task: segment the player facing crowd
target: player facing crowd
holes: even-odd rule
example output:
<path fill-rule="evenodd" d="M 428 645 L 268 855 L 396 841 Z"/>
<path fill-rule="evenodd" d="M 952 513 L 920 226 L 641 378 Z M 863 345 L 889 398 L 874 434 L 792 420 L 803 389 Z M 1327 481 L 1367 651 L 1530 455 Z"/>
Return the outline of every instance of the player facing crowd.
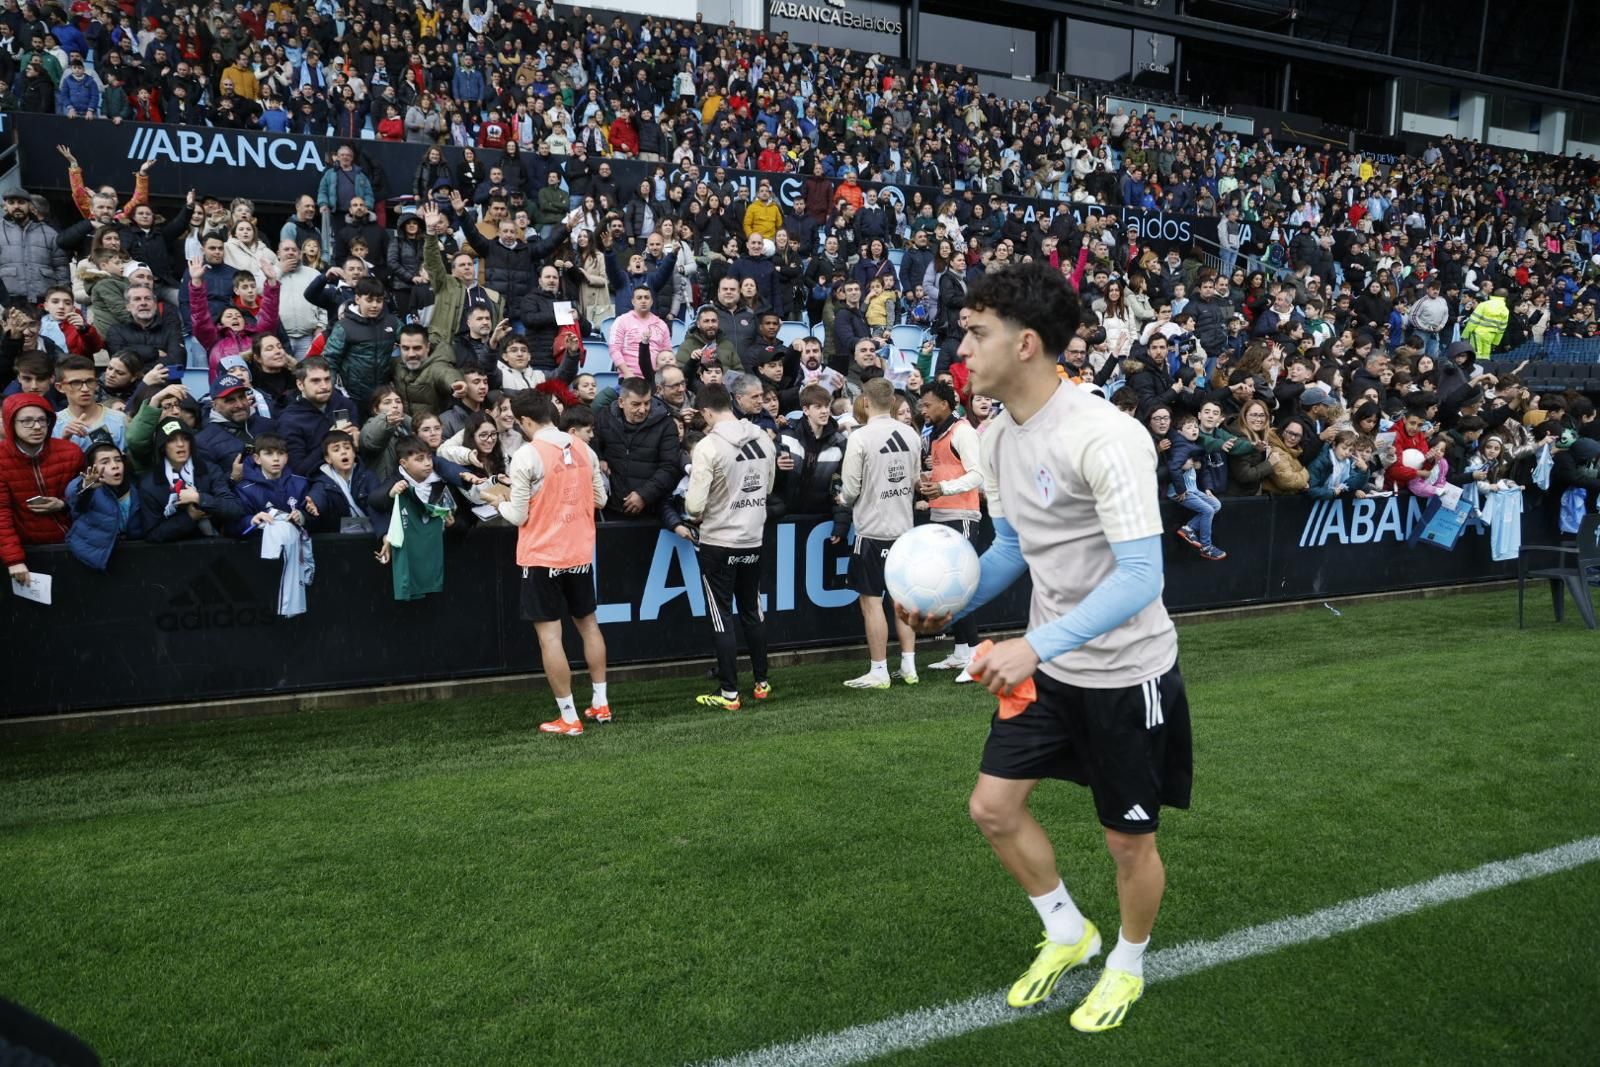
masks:
<path fill-rule="evenodd" d="M 1060 274 L 1034 261 L 988 273 L 968 291 L 969 329 L 960 346 L 975 390 L 1005 405 L 983 439 L 983 471 L 996 539 L 982 557 L 980 585 L 964 617 L 1029 572 L 1033 583 L 1027 634 L 998 644 L 971 664 L 971 674 L 997 695 L 1033 681 L 1037 697 L 1019 710 L 1003 701 L 991 724 L 969 810 L 1004 866 L 1027 892 L 1046 929 L 1036 959 L 1007 995 L 1010 1006 L 1027 1007 L 1049 996 L 1062 974 L 1099 954 L 1102 936 L 1075 904 L 1058 871 L 1050 839 L 1028 809 L 1028 798 L 1042 778 L 1063 778 L 1089 786 L 1115 866 L 1121 928 L 1098 982 L 1070 1018 L 1075 1029 L 1092 1033 L 1117 1027 L 1143 991 L 1143 958 L 1164 891 L 1165 876 L 1155 839 L 1161 805 L 1188 807 L 1192 777 L 1190 723 L 1173 625 L 1162 603 L 1161 519 L 1158 511 L 1153 443 L 1140 426 L 1101 398 L 1059 379 L 1055 365 L 1080 321 L 1079 301 Z M 936 632 L 949 622 L 899 610 L 900 618 L 923 632 Z"/>
<path fill-rule="evenodd" d="M 957 416 L 958 399 L 952 385 L 937 380 L 924 386 L 919 403 L 928 431 L 926 467 L 917 490 L 928 501 L 930 519 L 952 527 L 971 543 L 982 516 L 980 496 L 983 481 L 979 435 L 969 420 Z M 932 670 L 958 670 L 957 682 L 971 682 L 971 676 L 966 670 L 977 642 L 977 624 L 975 616 L 967 614 L 953 623 L 955 645 L 949 657 L 929 665 Z"/>
<path fill-rule="evenodd" d="M 583 717 L 598 723 L 612 722 L 606 683 L 606 647 L 597 619 L 593 569 L 596 539 L 594 512 L 605 505 L 609 493 L 597 459 L 587 444 L 556 428 L 556 407 L 549 395 L 526 389 L 512 396 L 512 412 L 527 439 L 513 455 L 509 465 L 510 497 L 498 507 L 503 518 L 518 528 L 515 562 L 522 569 L 521 616 L 534 624 L 543 667 L 558 708 L 558 718 L 540 724 L 540 731 L 570 737 L 584 733 L 573 698 L 571 672 L 563 642 L 562 619 L 571 618 L 581 638 L 593 694 Z"/>
<path fill-rule="evenodd" d="M 893 418 L 895 391 L 886 378 L 868 380 L 863 389 L 869 419 L 849 435 L 842 464 L 839 503 L 852 509 L 856 537 L 850 565 L 850 580 L 861 606 L 869 655 L 869 672 L 843 683 L 855 689 L 888 689 L 892 683 L 887 665 L 888 623 L 882 600 L 887 591 L 884 579 L 885 559 L 896 538 L 912 528 L 914 520 L 914 494 L 921 467 L 921 442 L 915 430 Z M 899 677 L 905 684 L 917 684 L 914 629 L 898 617 L 895 624 L 901 652 Z"/>
<path fill-rule="evenodd" d="M 734 604 L 737 599 L 737 618 L 743 628 L 754 674 L 753 697 L 764 701 L 770 694 L 765 628 L 760 593 L 768 498 L 775 478 L 775 447 L 755 424 L 735 415 L 730 392 L 719 383 L 703 386 L 698 401 L 707 423 L 707 433 L 692 450 L 685 510 L 687 517 L 698 524 L 698 561 L 714 635 L 720 692 L 697 697 L 698 704 L 728 710 L 740 710 Z"/>

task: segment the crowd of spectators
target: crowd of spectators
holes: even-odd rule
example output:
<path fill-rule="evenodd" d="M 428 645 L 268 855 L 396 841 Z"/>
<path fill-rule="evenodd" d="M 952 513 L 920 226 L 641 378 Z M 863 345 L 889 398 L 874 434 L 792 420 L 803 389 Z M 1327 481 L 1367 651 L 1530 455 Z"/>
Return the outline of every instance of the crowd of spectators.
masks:
<path fill-rule="evenodd" d="M 592 441 L 610 480 L 608 518 L 653 520 L 692 538 L 680 501 L 688 453 L 704 428 L 694 397 L 708 381 L 729 385 L 740 413 L 783 445 L 775 512 L 832 514 L 838 461 L 863 382 L 888 376 L 902 395 L 898 416 L 920 427 L 927 393 L 982 430 L 994 406 L 969 390 L 961 350 L 966 286 L 1011 262 L 1044 259 L 1070 277 L 1086 320 L 1061 360 L 1062 377 L 1100 391 L 1151 429 L 1179 535 L 1209 560 L 1226 556 L 1211 535 L 1226 497 L 1263 494 L 1439 496 L 1441 484 L 1507 492 L 1530 484 L 1592 510 L 1600 436 L 1590 396 L 1536 392 L 1490 358 L 1525 341 L 1597 335 L 1596 175 L 1583 164 L 1446 139 L 1389 166 L 1336 148 L 1289 147 L 1075 101 L 1009 101 L 981 93 L 968 73 L 796 46 L 756 31 L 518 6 L 241 5 L 233 12 L 152 3 L 0 10 L 0 73 L 16 106 L 85 121 L 144 120 L 333 134 L 344 140 L 285 216 L 227 196 L 227 171 L 183 202 L 151 203 L 147 162 L 127 190 L 88 184 L 69 150 L 70 204 L 11 192 L 0 220 L 0 281 L 7 291 L 0 378 L 7 383 L 0 468 L 0 557 L 22 581 L 25 545 L 67 541 L 81 559 L 104 568 L 118 538 L 252 537 L 276 477 L 308 479 L 281 509 L 313 531 L 380 534 L 409 438 L 425 443 L 465 525 L 492 519 L 519 436 L 509 397 L 531 387 L 554 395 L 566 430 Z M 1018 195 L 1221 215 L 1215 250 L 1147 243 L 1109 214 L 1026 209 Z M 381 174 L 360 150 L 368 136 L 433 145 L 414 175 Z M 734 181 L 738 169 L 799 175 L 803 194 L 784 206 L 770 181 Z M 655 164 L 634 189 L 617 184 L 610 162 L 624 158 Z M 870 187 L 876 181 L 923 186 L 902 202 Z M 287 473 L 269 477 L 258 457 L 265 438 Z M 207 367 L 204 391 L 182 385 L 185 366 Z M 475 146 L 452 164 L 441 146 Z"/>

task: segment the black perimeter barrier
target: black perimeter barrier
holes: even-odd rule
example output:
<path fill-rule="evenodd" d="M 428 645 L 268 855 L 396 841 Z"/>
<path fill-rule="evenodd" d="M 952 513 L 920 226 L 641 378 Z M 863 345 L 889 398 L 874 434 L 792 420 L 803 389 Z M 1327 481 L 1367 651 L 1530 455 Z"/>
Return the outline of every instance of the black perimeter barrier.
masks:
<path fill-rule="evenodd" d="M 320 178 L 334 149 L 347 144 L 384 178 L 376 192 L 381 200 L 411 195 L 415 174 L 428 146 L 401 142 L 320 137 L 144 123 L 76 120 L 45 114 L 11 113 L 4 120 L 16 130 L 21 184 L 31 192 L 68 189 L 67 167 L 55 147 L 61 143 L 72 149 L 84 167 L 84 179 L 91 187 L 109 182 L 125 195 L 131 194 L 134 172 L 147 158 L 159 161 L 149 174 L 151 196 L 181 201 L 191 189 L 227 200 L 244 196 L 259 205 L 287 205 L 303 194 L 315 195 Z M 1170 244 L 1183 248 L 1199 240 L 1216 246 L 1219 218 L 1184 215 L 1134 207 L 1106 207 L 1004 195 L 1006 203 L 1022 204 L 1030 226 L 1039 214 L 1068 210 L 1081 222 L 1086 215 L 1110 215 L 1143 244 L 1165 250 Z M 747 187 L 753 199 L 758 180 L 771 180 L 777 198 L 787 209 L 803 196 L 804 175 L 728 170 L 729 179 Z M 590 161 L 610 163 L 617 187 L 630 193 L 660 165 L 672 176 L 678 172 L 671 164 L 607 157 Z M 918 191 L 936 207 L 943 198 L 938 188 L 862 181 L 862 189 L 876 189 L 904 204 Z M 485 148 L 476 151 L 485 168 L 499 162 L 502 152 Z M 464 157 L 462 148 L 442 147 L 453 168 Z M 707 180 L 713 171 L 702 168 Z"/>
<path fill-rule="evenodd" d="M 53 605 L 43 606 L 12 595 L 0 598 L 7 666 L 0 718 L 528 672 L 540 669 L 531 626 L 519 619 L 513 528 L 490 525 L 447 536 L 444 591 L 414 603 L 393 600 L 390 571 L 372 558 L 376 541 L 364 536 L 326 535 L 315 540 L 316 573 L 305 614 L 288 620 L 275 614 L 280 562 L 260 559 L 257 544 L 223 540 L 164 545 L 119 545 L 105 574 L 86 569 L 61 546 L 30 550 L 29 567 L 53 577 Z M 1493 563 L 1486 531 L 1468 527 L 1453 552 L 1406 544 L 1406 534 L 1423 510 L 1415 498 L 1326 501 L 1289 497 L 1226 499 L 1215 533 L 1230 558 L 1208 563 L 1169 535 L 1166 540 L 1166 605 L 1173 611 L 1191 611 L 1493 580 L 1511 574 L 1513 563 Z M 613 665 L 696 660 L 710 656 L 710 627 L 692 545 L 650 523 L 604 523 L 599 527 L 596 576 L 600 618 Z M 854 594 L 846 589 L 847 545 L 829 545 L 830 522 L 803 518 L 768 529 L 766 595 L 769 642 L 775 650 L 858 643 L 862 629 Z M 1027 619 L 1028 585 L 1024 580 L 979 614 L 985 628 L 1017 628 Z M 580 647 L 569 627 L 569 652 L 581 663 Z"/>

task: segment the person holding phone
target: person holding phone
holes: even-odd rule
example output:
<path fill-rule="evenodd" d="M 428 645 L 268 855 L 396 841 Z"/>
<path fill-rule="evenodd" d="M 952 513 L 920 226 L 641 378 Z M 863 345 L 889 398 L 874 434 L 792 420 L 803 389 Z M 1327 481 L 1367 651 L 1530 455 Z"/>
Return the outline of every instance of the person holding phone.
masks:
<path fill-rule="evenodd" d="M 83 451 L 70 441 L 52 436 L 57 416 L 46 400 L 37 394 L 20 392 L 6 398 L 0 412 L 7 433 L 0 443 L 0 556 L 15 583 L 28 586 L 31 579 L 24 552 L 27 545 L 63 543 L 71 523 L 65 499 L 68 485 L 83 463 Z"/>

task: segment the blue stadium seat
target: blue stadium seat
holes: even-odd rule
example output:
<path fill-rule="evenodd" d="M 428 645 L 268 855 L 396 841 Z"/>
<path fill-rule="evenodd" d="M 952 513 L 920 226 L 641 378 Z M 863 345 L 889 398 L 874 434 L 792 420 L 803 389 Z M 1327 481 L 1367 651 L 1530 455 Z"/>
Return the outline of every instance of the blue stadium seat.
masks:
<path fill-rule="evenodd" d="M 890 340 L 897 348 L 914 350 L 919 349 L 928 332 L 923 327 L 903 324 L 890 327 Z"/>
<path fill-rule="evenodd" d="M 898 275 L 898 273 L 905 254 L 903 249 L 897 248 L 890 248 L 887 254 L 889 260 Z"/>
<path fill-rule="evenodd" d="M 607 341 L 609 341 L 612 328 L 616 320 L 616 316 L 612 315 L 601 319 L 597 326 L 601 336 Z"/>
<path fill-rule="evenodd" d="M 603 391 L 609 388 L 614 389 L 617 387 L 619 380 L 619 375 L 613 372 L 601 372 L 594 375 L 597 383 L 597 387 L 599 391 Z"/>
<path fill-rule="evenodd" d="M 584 342 L 585 356 L 584 361 L 580 368 L 580 372 L 598 375 L 611 372 L 613 366 L 607 343 L 590 340 Z"/>
<path fill-rule="evenodd" d="M 687 325 L 683 322 L 679 320 L 672 320 L 670 323 L 671 343 L 675 348 L 683 342 L 687 332 Z"/>
<path fill-rule="evenodd" d="M 783 321 L 780 326 L 777 337 L 780 342 L 787 345 L 791 345 L 802 338 L 811 335 L 811 329 L 805 323 L 793 321 Z"/>
<path fill-rule="evenodd" d="M 208 369 L 203 368 L 187 368 L 183 373 L 182 383 L 194 399 L 198 400 L 208 395 L 209 391 L 209 378 Z"/>

